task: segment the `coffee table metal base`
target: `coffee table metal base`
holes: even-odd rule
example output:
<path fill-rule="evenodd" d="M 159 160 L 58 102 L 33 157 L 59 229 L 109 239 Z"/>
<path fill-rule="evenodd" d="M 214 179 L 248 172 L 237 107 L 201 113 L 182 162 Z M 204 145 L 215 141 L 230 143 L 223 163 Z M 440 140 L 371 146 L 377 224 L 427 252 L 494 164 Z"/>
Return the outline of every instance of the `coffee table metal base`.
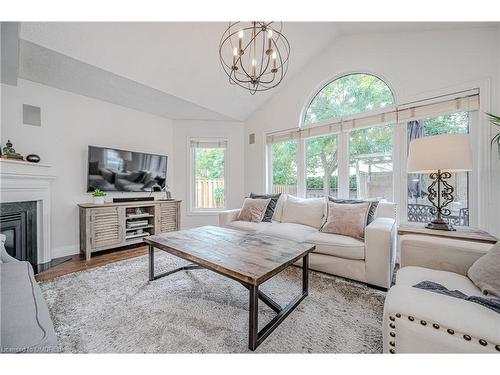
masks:
<path fill-rule="evenodd" d="M 249 290 L 249 349 L 253 351 L 268 337 L 301 302 L 308 294 L 308 284 L 309 256 L 305 255 L 302 259 L 303 263 L 302 268 L 302 293 L 291 301 L 284 307 L 282 307 L 263 292 L 259 290 L 257 285 L 248 284 L 237 280 L 242 285 Z M 180 271 L 196 269 L 209 269 L 196 264 L 190 264 L 165 272 L 155 275 L 154 270 L 154 246 L 149 244 L 149 280 L 153 281 Z M 264 327 L 259 332 L 258 327 L 258 303 L 259 299 L 278 314 Z M 211 269 L 213 271 L 219 273 L 215 270 Z"/>

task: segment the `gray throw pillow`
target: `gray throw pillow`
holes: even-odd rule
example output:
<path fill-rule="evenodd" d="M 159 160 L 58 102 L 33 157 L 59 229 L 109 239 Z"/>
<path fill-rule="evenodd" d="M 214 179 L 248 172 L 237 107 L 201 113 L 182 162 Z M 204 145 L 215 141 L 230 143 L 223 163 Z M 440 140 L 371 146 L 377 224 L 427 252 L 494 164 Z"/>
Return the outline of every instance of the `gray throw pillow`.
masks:
<path fill-rule="evenodd" d="M 368 212 L 367 218 L 366 225 L 368 225 L 375 219 L 376 215 L 376 210 L 378 206 L 379 202 L 380 201 L 361 200 L 339 199 L 338 199 L 334 197 L 328 196 L 328 200 L 335 203 L 340 204 L 358 204 L 368 202 L 370 203 L 370 206 Z"/>
<path fill-rule="evenodd" d="M 484 255 L 474 262 L 472 266 L 468 269 L 467 275 L 472 282 L 478 287 L 485 296 L 492 297 L 500 297 L 500 240 Z"/>
<path fill-rule="evenodd" d="M 272 220 L 277 203 L 278 200 L 281 195 L 281 193 L 275 194 L 257 194 L 251 193 L 250 196 L 251 199 L 272 199 L 266 209 L 266 211 L 262 220 L 264 222 L 271 222 Z"/>

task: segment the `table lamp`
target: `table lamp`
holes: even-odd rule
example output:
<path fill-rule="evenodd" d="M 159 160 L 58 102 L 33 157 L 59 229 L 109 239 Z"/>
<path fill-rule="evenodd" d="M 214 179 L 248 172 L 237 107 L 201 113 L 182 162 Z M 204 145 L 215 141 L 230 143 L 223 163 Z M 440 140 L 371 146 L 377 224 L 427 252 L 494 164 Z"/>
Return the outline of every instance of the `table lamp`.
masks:
<path fill-rule="evenodd" d="M 447 207 L 454 199 L 453 193 L 454 189 L 447 181 L 451 176 L 451 172 L 463 172 L 472 170 L 472 164 L 471 149 L 468 134 L 446 134 L 442 135 L 431 136 L 414 139 L 410 143 L 407 164 L 407 173 L 429 173 L 430 179 L 433 181 L 428 188 L 428 198 L 432 206 L 429 211 L 434 217 L 431 222 L 426 225 L 426 228 L 441 230 L 456 230 L 444 218 L 450 215 L 451 211 Z"/>

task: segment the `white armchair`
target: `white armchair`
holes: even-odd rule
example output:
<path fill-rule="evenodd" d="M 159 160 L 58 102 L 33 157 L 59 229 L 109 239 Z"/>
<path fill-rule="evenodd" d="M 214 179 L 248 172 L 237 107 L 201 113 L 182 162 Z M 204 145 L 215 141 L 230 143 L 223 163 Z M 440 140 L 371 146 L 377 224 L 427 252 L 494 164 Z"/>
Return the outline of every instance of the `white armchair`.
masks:
<path fill-rule="evenodd" d="M 470 255 L 464 254 L 463 244 L 459 244 L 458 257 L 449 257 L 445 263 L 447 269 L 462 270 L 458 273 L 416 266 L 404 267 L 398 271 L 395 285 L 388 291 L 384 306 L 383 331 L 384 353 L 472 353 L 481 352 L 500 353 L 500 314 L 479 304 L 461 299 L 413 287 L 423 281 L 431 281 L 442 285 L 450 290 L 458 290 L 469 296 L 482 296 L 481 291 L 466 277 L 466 272 L 482 251 L 478 252 L 477 246 L 471 245 Z M 439 240 L 436 246 L 428 245 L 427 251 L 436 251 L 436 257 L 440 259 Z M 445 250 L 446 255 L 453 254 L 451 247 L 459 241 L 449 241 Z M 457 264 L 453 264 L 455 258 Z"/>

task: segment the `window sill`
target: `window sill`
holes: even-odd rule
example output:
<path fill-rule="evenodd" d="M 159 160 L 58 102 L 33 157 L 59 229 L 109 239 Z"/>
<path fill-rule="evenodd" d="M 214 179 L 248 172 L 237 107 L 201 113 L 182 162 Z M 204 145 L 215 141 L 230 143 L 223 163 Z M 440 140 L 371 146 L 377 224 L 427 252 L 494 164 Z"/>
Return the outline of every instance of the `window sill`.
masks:
<path fill-rule="evenodd" d="M 224 208 L 223 209 L 211 210 L 196 210 L 188 211 L 187 214 L 189 216 L 217 216 L 219 213 L 224 211 L 228 209 Z"/>

